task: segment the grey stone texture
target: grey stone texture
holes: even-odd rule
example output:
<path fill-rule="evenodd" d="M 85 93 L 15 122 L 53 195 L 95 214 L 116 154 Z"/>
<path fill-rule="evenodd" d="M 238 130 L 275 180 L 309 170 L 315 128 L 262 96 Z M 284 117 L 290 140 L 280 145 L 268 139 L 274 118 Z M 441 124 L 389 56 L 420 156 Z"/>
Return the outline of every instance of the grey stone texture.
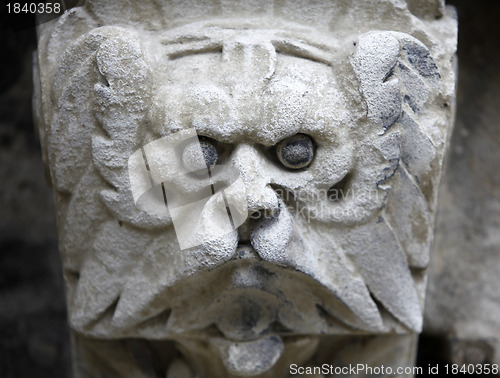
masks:
<path fill-rule="evenodd" d="M 456 6 L 460 20 L 459 37 L 459 55 L 460 67 L 457 121 L 445 173 L 438 212 L 434 257 L 427 296 L 424 329 L 419 351 L 419 363 L 456 362 L 498 361 L 498 289 L 500 243 L 498 239 L 500 218 L 498 180 L 500 173 L 498 142 L 500 137 L 498 97 L 500 85 L 499 18 L 500 4 L 493 1 L 462 1 L 447 2 Z M 2 183 L 0 190 L 1 211 L 0 228 L 0 377 L 70 377 L 69 337 L 67 327 L 52 196 L 44 178 L 39 148 L 31 122 L 31 50 L 35 42 L 23 43 L 20 35 L 2 37 L 2 47 L 12 41 L 16 41 L 8 56 L 22 57 L 3 61 L 2 80 L 0 103 L 0 168 Z M 184 374 L 186 367 L 175 363 L 171 369 Z M 142 350 L 140 344 L 134 349 Z"/>
<path fill-rule="evenodd" d="M 414 0 L 334 2 L 210 1 L 178 2 L 167 0 L 127 3 L 119 1 L 90 0 L 39 28 L 34 77 L 34 109 L 45 161 L 53 185 L 76 377 L 103 376 L 112 372 L 154 377 L 153 367 L 169 376 L 173 356 L 138 355 L 134 360 L 127 356 L 133 352 L 123 338 L 173 342 L 194 377 L 288 377 L 287 364 L 310 364 L 308 355 L 296 355 L 301 343 L 316 355 L 328 339 L 336 346 L 322 363 L 336 360 L 341 353 L 337 339 L 350 335 L 348 361 L 396 367 L 413 364 L 417 334 L 421 332 L 427 272 L 442 165 L 454 119 L 456 30 L 455 13 L 440 0 L 428 1 L 428 13 L 415 15 Z M 359 337 L 375 337 L 377 342 L 355 347 Z M 404 346 L 401 353 L 392 353 L 395 335 Z M 339 191 L 341 196 L 333 199 L 328 194 Z"/>

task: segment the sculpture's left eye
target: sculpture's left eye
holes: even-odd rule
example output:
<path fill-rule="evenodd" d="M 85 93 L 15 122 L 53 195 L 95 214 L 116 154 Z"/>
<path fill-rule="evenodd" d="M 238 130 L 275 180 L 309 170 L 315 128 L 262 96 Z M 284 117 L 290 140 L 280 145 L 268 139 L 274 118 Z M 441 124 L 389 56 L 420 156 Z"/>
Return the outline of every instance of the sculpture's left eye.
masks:
<path fill-rule="evenodd" d="M 207 168 L 211 168 L 216 165 L 218 159 L 218 155 L 217 150 L 214 145 L 207 141 L 203 140 L 189 144 L 185 147 L 182 154 L 182 162 L 184 166 L 188 171 L 193 172 L 203 170 L 205 173 Z"/>
<path fill-rule="evenodd" d="M 300 169 L 308 167 L 313 160 L 315 154 L 313 141 L 309 136 L 302 134 L 297 134 L 283 140 L 277 144 L 276 149 L 277 156 L 280 162 L 286 167 L 292 169 Z"/>

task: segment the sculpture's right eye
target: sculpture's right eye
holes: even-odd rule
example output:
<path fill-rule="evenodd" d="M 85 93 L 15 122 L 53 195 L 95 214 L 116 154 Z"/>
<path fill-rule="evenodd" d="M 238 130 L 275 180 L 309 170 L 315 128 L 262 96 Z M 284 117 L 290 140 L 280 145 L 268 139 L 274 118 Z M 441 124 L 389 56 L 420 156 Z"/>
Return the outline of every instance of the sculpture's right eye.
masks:
<path fill-rule="evenodd" d="M 276 153 L 279 160 L 283 166 L 292 169 L 300 169 L 308 167 L 312 162 L 315 154 L 313 141 L 310 137 L 304 134 L 297 134 L 279 142 L 276 147 Z"/>
<path fill-rule="evenodd" d="M 209 142 L 205 140 L 200 140 L 202 141 L 197 141 L 190 144 L 185 147 L 182 154 L 182 162 L 184 166 L 188 171 L 193 172 L 203 170 L 205 173 L 207 168 L 211 168 L 215 166 L 217 162 L 218 158 L 218 154 L 216 149 L 214 145 Z"/>

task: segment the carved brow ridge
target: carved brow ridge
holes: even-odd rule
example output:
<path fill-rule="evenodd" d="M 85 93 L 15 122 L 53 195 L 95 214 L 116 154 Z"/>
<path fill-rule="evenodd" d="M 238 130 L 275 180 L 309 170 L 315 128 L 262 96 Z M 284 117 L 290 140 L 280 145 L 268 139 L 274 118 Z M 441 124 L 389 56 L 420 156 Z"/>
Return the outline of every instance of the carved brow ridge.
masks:
<path fill-rule="evenodd" d="M 277 36 L 269 40 L 270 45 L 273 47 L 276 53 L 302 58 L 332 66 L 333 50 L 327 46 L 319 44 L 302 39 Z M 163 40 L 161 43 L 168 47 L 167 56 L 172 60 L 186 56 L 207 53 L 222 53 L 224 49 L 225 45 L 223 40 L 218 38 L 212 38 L 206 35 L 197 36 L 195 35 L 184 35 L 176 38 Z M 267 44 L 262 44 L 262 46 L 270 46 Z"/>

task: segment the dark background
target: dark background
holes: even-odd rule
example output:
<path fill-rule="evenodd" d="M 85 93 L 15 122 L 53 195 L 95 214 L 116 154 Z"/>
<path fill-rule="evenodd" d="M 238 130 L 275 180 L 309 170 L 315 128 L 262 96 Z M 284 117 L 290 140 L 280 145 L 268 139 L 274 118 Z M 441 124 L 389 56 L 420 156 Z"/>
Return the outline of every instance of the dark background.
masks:
<path fill-rule="evenodd" d="M 69 333 L 67 325 L 62 276 L 57 247 L 57 234 L 51 190 L 45 180 L 40 148 L 33 125 L 31 106 L 32 79 L 31 62 L 36 43 L 34 20 L 29 18 L 9 28 L 8 20 L 2 17 L 0 27 L 0 42 L 1 46 L 0 73 L 0 378 L 44 377 L 59 378 L 71 376 Z M 446 177 L 453 178 L 453 171 L 474 176 L 474 172 L 467 172 L 467 165 L 460 165 L 464 155 L 477 153 L 464 136 L 464 131 L 475 133 L 482 129 L 489 130 L 484 137 L 500 142 L 500 119 L 496 117 L 500 103 L 500 0 L 455 0 L 447 2 L 457 8 L 459 19 L 459 74 L 457 122 L 448 159 Z M 421 365 L 450 362 L 452 358 L 447 336 L 435 332 L 423 334 L 420 342 L 418 360 Z M 500 177 L 500 163 L 493 154 L 486 156 L 481 167 L 483 176 Z M 499 219 L 499 211 L 494 215 Z M 495 148 L 500 149 L 499 142 Z"/>

